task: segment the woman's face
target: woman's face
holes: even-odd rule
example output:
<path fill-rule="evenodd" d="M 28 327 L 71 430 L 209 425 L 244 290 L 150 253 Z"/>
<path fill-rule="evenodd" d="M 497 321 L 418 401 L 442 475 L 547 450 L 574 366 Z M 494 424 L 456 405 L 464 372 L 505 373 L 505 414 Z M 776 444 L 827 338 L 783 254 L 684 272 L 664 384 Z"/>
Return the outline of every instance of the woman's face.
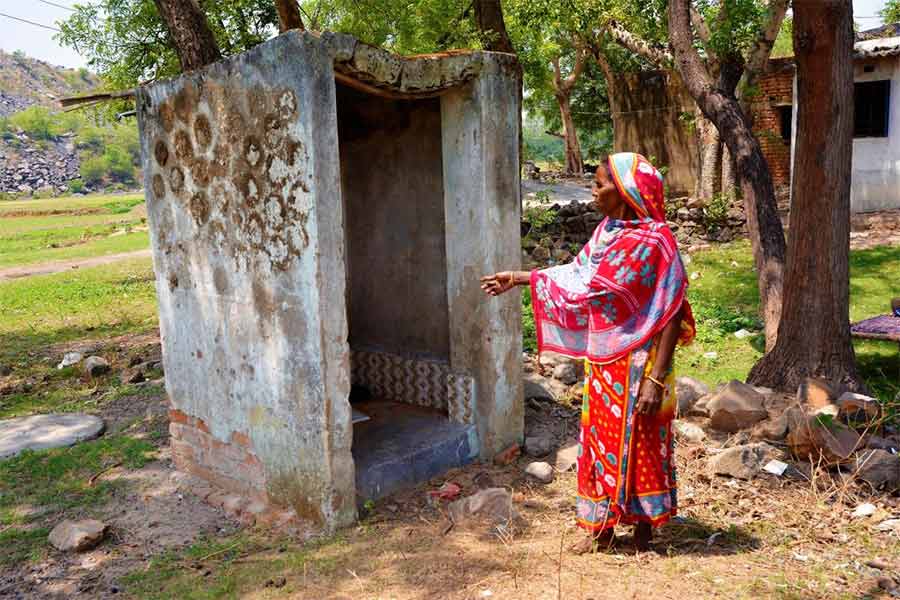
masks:
<path fill-rule="evenodd" d="M 592 190 L 593 201 L 597 211 L 604 215 L 611 216 L 617 215 L 622 209 L 624 202 L 614 182 L 610 177 L 608 171 L 605 165 L 599 165 L 596 171 L 595 179 Z"/>

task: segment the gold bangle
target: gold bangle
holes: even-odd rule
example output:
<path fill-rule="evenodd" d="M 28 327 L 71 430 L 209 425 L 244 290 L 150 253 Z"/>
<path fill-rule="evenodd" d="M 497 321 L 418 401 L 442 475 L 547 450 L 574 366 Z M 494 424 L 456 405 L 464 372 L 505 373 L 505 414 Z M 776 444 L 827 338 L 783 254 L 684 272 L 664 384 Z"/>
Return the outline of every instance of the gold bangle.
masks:
<path fill-rule="evenodd" d="M 652 382 L 658 386 L 662 389 L 666 389 L 666 384 L 655 378 L 652 375 L 648 374 L 644 377 Z"/>
<path fill-rule="evenodd" d="M 509 285 L 510 289 L 515 286 L 514 277 L 514 273 L 512 272 L 510 272 L 509 277 Z"/>

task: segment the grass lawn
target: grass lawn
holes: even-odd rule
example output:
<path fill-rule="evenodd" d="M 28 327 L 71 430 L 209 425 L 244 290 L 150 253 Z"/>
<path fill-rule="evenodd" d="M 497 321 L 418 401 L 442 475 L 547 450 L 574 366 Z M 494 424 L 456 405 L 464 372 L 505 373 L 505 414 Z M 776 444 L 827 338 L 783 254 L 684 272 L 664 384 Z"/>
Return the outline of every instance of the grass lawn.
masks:
<path fill-rule="evenodd" d="M 121 253 L 149 248 L 149 238 L 145 225 L 146 220 L 137 207 L 144 202 L 141 195 L 121 195 L 0 202 L 0 268 Z"/>

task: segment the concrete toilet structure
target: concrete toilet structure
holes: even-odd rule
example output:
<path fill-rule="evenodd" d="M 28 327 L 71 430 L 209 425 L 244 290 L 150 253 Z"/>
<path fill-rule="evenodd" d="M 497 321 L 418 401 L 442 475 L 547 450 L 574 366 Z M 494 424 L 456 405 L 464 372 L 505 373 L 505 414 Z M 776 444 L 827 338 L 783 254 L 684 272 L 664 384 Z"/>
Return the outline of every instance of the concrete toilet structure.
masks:
<path fill-rule="evenodd" d="M 357 505 L 480 458 L 488 458 L 523 438 L 520 298 L 515 292 L 491 301 L 480 292 L 479 276 L 520 264 L 519 73 L 513 56 L 475 51 L 402 58 L 340 34 L 294 32 L 285 33 L 247 52 L 175 79 L 139 88 L 137 104 L 158 296 L 173 457 L 179 469 L 254 501 L 293 508 L 301 518 L 329 530 L 355 521 Z M 356 413 L 368 418 L 354 424 Z"/>

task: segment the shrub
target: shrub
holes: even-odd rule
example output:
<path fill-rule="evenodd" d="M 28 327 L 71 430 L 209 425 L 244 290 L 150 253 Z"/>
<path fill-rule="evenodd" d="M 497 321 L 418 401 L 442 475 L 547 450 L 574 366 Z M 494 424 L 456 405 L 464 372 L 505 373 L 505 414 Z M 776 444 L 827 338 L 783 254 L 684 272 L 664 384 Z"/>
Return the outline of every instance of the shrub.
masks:
<path fill-rule="evenodd" d="M 51 131 L 53 120 L 49 110 L 44 107 L 35 105 L 13 114 L 9 118 L 9 122 L 12 126 L 20 128 L 29 136 L 36 139 L 49 139 L 53 135 Z"/>
<path fill-rule="evenodd" d="M 84 188 L 84 181 L 81 179 L 73 179 L 68 184 L 68 193 L 82 193 Z"/>
<path fill-rule="evenodd" d="M 105 156 L 100 156 L 88 154 L 83 154 L 81 160 L 80 171 L 81 179 L 86 183 L 90 185 L 95 185 L 101 182 L 108 172 L 109 168 Z"/>

